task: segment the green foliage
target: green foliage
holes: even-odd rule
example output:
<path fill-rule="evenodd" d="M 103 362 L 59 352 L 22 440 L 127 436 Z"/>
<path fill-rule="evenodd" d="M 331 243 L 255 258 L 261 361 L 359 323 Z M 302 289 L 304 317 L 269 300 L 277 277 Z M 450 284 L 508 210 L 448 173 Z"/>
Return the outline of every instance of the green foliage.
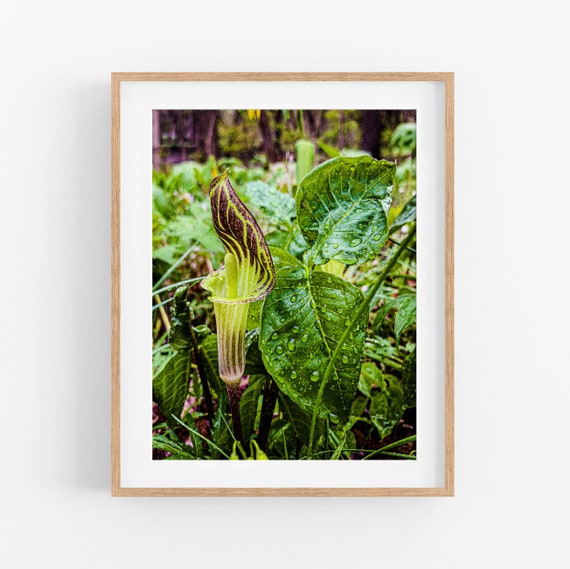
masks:
<path fill-rule="evenodd" d="M 259 343 L 265 366 L 285 394 L 304 410 L 312 411 L 315 406 L 324 371 L 355 311 L 362 301 L 361 292 L 352 284 L 320 271 L 312 271 L 286 252 L 274 249 L 272 253 L 276 267 L 276 283 L 273 291 L 264 304 Z M 342 355 L 335 364 L 331 381 L 326 385 L 319 412 L 322 417 L 332 416 L 343 421 L 348 417 L 358 380 L 361 354 L 365 336 L 365 318 L 362 318 L 348 339 L 344 341 Z"/>
<path fill-rule="evenodd" d="M 365 155 L 356 147 L 358 111 L 328 111 L 332 130 L 318 140 L 317 163 L 325 153 L 333 158 L 312 169 L 297 163 L 297 172 L 309 169 L 296 188 L 292 167 L 268 162 L 264 157 L 250 158 L 261 149 L 259 138 L 253 138 L 256 147 L 245 153 L 238 150 L 259 125 L 244 112 L 223 133 L 220 142 L 230 158 L 177 164 L 167 171 L 153 173 L 153 275 L 155 287 L 153 317 L 153 401 L 158 405 L 159 420 L 153 428 L 154 458 L 173 460 L 288 460 L 327 459 L 334 460 L 415 458 L 413 418 L 416 403 L 415 294 L 415 253 L 412 246 L 401 246 L 416 220 L 415 171 L 415 133 L 410 125 L 397 126 L 385 143 L 399 165 Z M 247 322 L 245 375 L 241 382 L 239 407 L 243 440 L 236 436 L 226 388 L 218 372 L 218 344 L 212 306 L 198 281 L 221 266 L 225 251 L 212 226 L 208 192 L 211 180 L 226 169 L 237 194 L 251 211 L 266 237 L 276 270 L 276 284 L 265 300 L 250 304 Z M 308 148 L 296 111 L 267 112 L 270 127 L 281 130 L 283 145 L 292 151 L 298 141 L 297 160 Z M 249 124 L 241 139 L 230 129 Z M 290 129 L 277 125 L 279 112 Z M 335 271 L 326 272 L 332 259 Z M 307 165 L 315 159 L 307 154 Z"/>
<path fill-rule="evenodd" d="M 377 429 L 381 439 L 383 439 L 392 432 L 393 429 L 400 420 L 403 411 L 404 399 L 403 390 L 399 381 L 395 378 L 391 376 L 385 376 L 381 391 L 373 393 L 370 406 L 370 418 L 373 424 Z"/>
<path fill-rule="evenodd" d="M 389 143 L 389 147 L 392 154 L 397 157 L 400 156 L 410 155 L 415 152 L 416 146 L 416 123 L 402 123 L 395 128 Z"/>
<path fill-rule="evenodd" d="M 312 246 L 308 256 L 314 264 L 324 264 L 332 259 L 348 264 L 360 264 L 376 256 L 382 248 L 387 236 L 388 211 L 391 203 L 390 192 L 394 174 L 395 166 L 385 161 L 378 161 L 366 156 L 354 158 L 339 157 L 321 164 L 303 179 L 296 196 L 298 221 L 305 239 Z"/>

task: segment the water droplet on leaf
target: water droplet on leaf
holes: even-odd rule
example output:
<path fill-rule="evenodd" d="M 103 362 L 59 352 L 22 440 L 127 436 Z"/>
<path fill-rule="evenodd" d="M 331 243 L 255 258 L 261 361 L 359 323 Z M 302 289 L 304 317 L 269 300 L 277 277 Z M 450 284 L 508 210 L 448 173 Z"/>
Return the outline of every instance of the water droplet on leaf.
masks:
<path fill-rule="evenodd" d="M 296 371 L 292 370 L 290 376 L 291 374 L 291 378 L 294 379 L 298 376 L 297 375 Z"/>
<path fill-rule="evenodd" d="M 349 362 L 349 358 L 345 355 L 343 355 L 342 358 L 342 363 L 347 364 Z"/>
<path fill-rule="evenodd" d="M 289 351 L 294 351 L 295 349 L 295 341 L 294 339 L 290 339 L 288 342 L 287 346 Z"/>
<path fill-rule="evenodd" d="M 284 351 L 283 347 L 280 345 L 278 345 L 275 349 L 275 350 L 278 354 L 282 354 Z"/>
<path fill-rule="evenodd" d="M 278 338 L 278 336 L 277 332 L 274 332 L 271 337 L 271 339 L 273 339 L 274 340 Z"/>
<path fill-rule="evenodd" d="M 310 377 L 311 381 L 315 382 L 318 381 L 319 377 L 319 372 L 317 371 L 313 371 Z"/>
<path fill-rule="evenodd" d="M 349 244 L 350 244 L 351 247 L 355 247 L 361 244 L 362 240 L 359 238 L 355 238 L 351 240 Z"/>
<path fill-rule="evenodd" d="M 292 303 L 296 303 L 297 299 L 297 297 L 298 296 L 295 295 L 291 296 L 290 301 Z"/>

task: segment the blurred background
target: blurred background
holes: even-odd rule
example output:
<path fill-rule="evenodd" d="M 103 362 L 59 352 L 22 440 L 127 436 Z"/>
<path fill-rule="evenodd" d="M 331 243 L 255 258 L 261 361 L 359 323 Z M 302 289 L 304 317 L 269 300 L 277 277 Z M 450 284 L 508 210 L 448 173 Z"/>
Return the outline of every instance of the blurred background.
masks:
<path fill-rule="evenodd" d="M 295 143 L 301 139 L 312 141 L 316 147 L 316 157 L 319 162 L 337 152 L 359 150 L 376 158 L 390 159 L 398 156 L 400 151 L 407 154 L 411 147 L 410 129 L 407 129 L 408 139 L 406 149 L 404 139 L 400 140 L 396 148 L 390 143 L 398 125 L 416 123 L 415 110 L 155 110 L 153 114 L 153 165 L 155 170 L 164 170 L 167 165 L 189 160 L 204 161 L 212 156 L 216 158 L 231 157 L 248 162 L 263 155 L 269 163 L 286 161 L 295 152 Z M 415 150 L 415 138 L 413 144 Z"/>

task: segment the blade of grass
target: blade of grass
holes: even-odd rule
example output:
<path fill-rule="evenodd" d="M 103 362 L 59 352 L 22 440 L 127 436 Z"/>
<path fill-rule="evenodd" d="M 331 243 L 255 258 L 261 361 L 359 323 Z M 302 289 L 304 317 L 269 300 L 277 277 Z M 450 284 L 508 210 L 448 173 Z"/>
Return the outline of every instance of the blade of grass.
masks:
<path fill-rule="evenodd" d="M 407 442 L 412 442 L 416 441 L 416 434 L 387 445 L 381 448 L 374 451 L 362 459 L 365 460 L 375 455 L 385 453 L 385 452 L 403 445 L 409 443 Z"/>
<path fill-rule="evenodd" d="M 204 275 L 203 277 L 199 277 L 178 282 L 168 286 L 162 288 L 157 290 L 153 290 L 153 296 L 179 287 L 185 284 L 194 284 L 206 278 Z"/>
<path fill-rule="evenodd" d="M 210 446 L 216 450 L 221 454 L 227 459 L 231 458 L 219 447 L 209 439 L 190 427 L 181 420 L 174 415 L 172 415 L 173 419 L 177 422 L 191 433 L 195 434 L 197 436 L 206 442 Z"/>
<path fill-rule="evenodd" d="M 156 290 L 165 279 L 179 266 L 190 253 L 197 249 L 197 245 L 193 245 L 170 267 L 153 287 L 152 291 L 157 292 Z"/>

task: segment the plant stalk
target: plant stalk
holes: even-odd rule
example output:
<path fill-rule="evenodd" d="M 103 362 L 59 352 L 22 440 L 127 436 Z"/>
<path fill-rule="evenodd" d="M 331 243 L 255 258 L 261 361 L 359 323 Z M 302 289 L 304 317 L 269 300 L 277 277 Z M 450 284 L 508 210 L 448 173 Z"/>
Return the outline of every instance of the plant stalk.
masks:
<path fill-rule="evenodd" d="M 226 383 L 227 390 L 235 437 L 244 449 L 245 449 L 242 429 L 241 425 L 240 404 L 241 397 L 240 382 Z"/>
<path fill-rule="evenodd" d="M 371 302 L 382 283 L 389 274 L 398 259 L 415 237 L 416 231 L 416 225 L 413 223 L 407 236 L 389 260 L 373 286 L 369 290 L 359 308 L 342 334 L 325 370 L 317 395 L 315 406 L 312 416 L 308 449 L 308 455 L 312 456 L 313 451 L 314 439 L 317 418 L 324 391 L 333 371 L 337 359 L 347 338 L 353 329 L 356 323 L 366 311 L 369 311 Z"/>
<path fill-rule="evenodd" d="M 266 382 L 264 388 L 263 399 L 261 411 L 259 427 L 258 444 L 263 451 L 267 450 L 268 437 L 278 392 L 276 385 L 272 378 L 268 375 L 266 378 Z"/>

